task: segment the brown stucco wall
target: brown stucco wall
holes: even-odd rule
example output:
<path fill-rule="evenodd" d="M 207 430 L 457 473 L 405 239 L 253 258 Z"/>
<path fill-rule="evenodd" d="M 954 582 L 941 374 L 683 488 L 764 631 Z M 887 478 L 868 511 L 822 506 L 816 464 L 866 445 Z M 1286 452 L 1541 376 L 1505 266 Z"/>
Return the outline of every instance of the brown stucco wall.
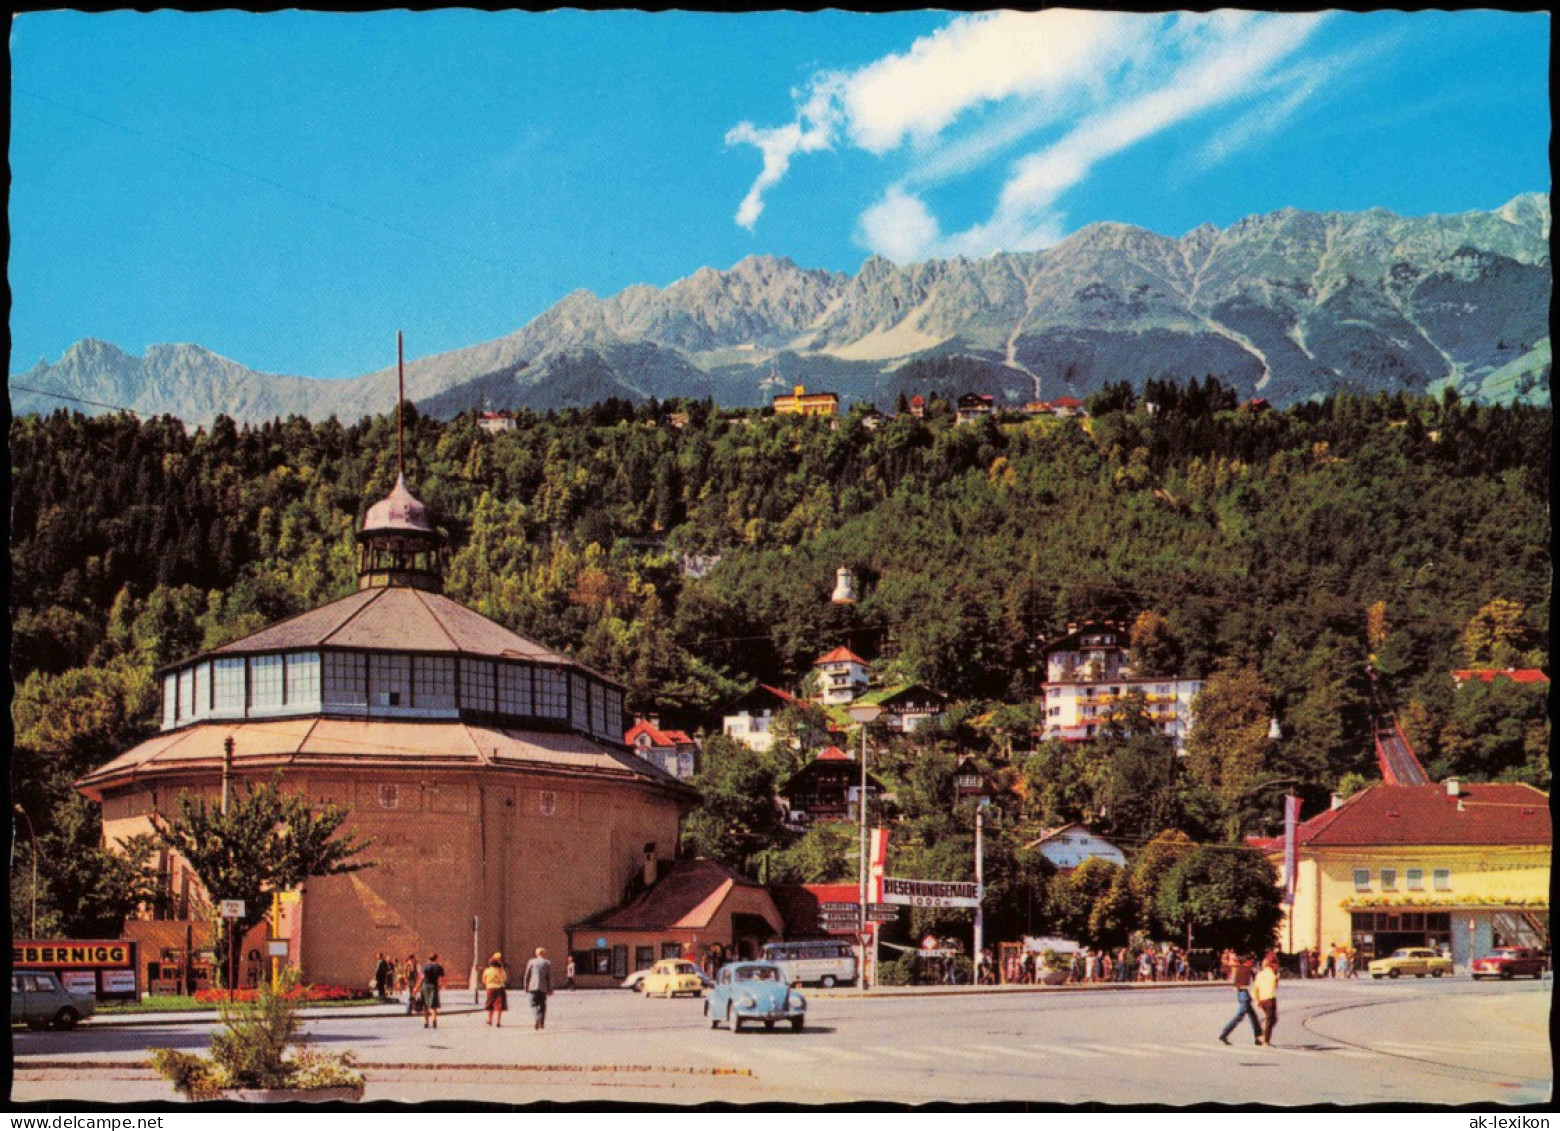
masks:
<path fill-rule="evenodd" d="M 472 915 L 478 916 L 477 955 L 479 965 L 498 949 L 516 969 L 537 945 L 547 947 L 561 969 L 566 947 L 565 925 L 618 902 L 630 877 L 641 867 L 644 843 L 653 842 L 669 853 L 677 842 L 680 807 L 677 798 L 649 787 L 506 768 L 480 771 L 320 770 L 288 774 L 283 788 L 300 789 L 317 802 L 336 801 L 353 806 L 344 831 L 374 841 L 363 855 L 377 866 L 347 875 L 309 881 L 298 913 L 302 974 L 305 980 L 355 986 L 367 983 L 378 950 L 400 958 L 438 951 L 453 987 L 466 985 L 473 954 Z M 155 793 L 145 782 L 104 801 L 104 833 L 110 843 L 147 830 Z M 220 789 L 213 783 L 166 782 L 156 790 L 155 802 L 163 813 L 177 812 L 177 793 L 187 790 L 215 803 Z M 381 805 L 380 785 L 398 786 L 395 809 Z M 543 792 L 551 794 L 551 815 L 544 813 Z"/>

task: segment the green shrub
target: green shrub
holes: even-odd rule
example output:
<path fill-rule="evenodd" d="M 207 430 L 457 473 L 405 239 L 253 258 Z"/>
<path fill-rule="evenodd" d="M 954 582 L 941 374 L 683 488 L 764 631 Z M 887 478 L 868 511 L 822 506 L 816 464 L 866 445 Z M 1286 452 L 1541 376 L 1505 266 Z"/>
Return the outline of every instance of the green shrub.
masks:
<path fill-rule="evenodd" d="M 287 1049 L 295 1042 L 299 1026 L 296 1003 L 283 992 L 273 992 L 270 986 L 263 984 L 254 1002 L 236 1004 L 221 1011 L 225 1027 L 212 1036 L 212 1059 L 227 1072 L 240 1088 L 277 1088 L 289 1086 L 294 1067 L 287 1060 Z"/>
<path fill-rule="evenodd" d="M 213 1034 L 209 1058 L 167 1049 L 152 1050 L 152 1067 L 190 1101 L 219 1098 L 223 1091 L 238 1088 L 311 1090 L 342 1087 L 352 1088 L 361 1094 L 365 1078 L 354 1069 L 351 1053 L 329 1054 L 309 1049 L 299 1034 L 298 1006 L 290 976 L 275 990 L 262 984 L 254 1001 L 222 1009 L 223 1028 Z"/>

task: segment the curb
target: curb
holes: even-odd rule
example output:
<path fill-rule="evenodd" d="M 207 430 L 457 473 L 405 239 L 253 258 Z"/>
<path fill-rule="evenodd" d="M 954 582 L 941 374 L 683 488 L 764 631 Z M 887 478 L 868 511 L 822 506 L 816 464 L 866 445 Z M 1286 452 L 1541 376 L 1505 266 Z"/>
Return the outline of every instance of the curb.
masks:
<path fill-rule="evenodd" d="M 92 1028 L 115 1027 L 164 1027 L 183 1024 L 216 1023 L 221 1021 L 220 1011 L 195 1011 L 148 1014 L 95 1014 L 84 1023 Z M 406 1013 L 403 1007 L 392 1010 L 375 1004 L 367 1006 L 300 1010 L 298 1016 L 306 1021 L 343 1017 L 356 1018 L 382 1018 L 415 1017 L 419 1015 Z M 480 1013 L 484 1011 L 479 1004 L 454 1008 L 442 1008 L 438 1011 L 442 1017 Z"/>

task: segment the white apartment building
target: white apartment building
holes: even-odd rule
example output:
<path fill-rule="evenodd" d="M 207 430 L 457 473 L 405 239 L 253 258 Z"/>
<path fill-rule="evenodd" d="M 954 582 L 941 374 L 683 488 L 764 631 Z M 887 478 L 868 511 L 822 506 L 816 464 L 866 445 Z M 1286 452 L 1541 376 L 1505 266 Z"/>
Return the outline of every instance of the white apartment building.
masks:
<path fill-rule="evenodd" d="M 1192 700 L 1202 690 L 1203 681 L 1167 676 L 1138 676 L 1132 669 L 1126 631 L 1116 624 L 1092 623 L 1081 626 L 1069 626 L 1069 632 L 1046 648 L 1046 680 L 1039 689 L 1044 707 L 1044 738 L 1080 741 L 1091 739 L 1102 733 L 1130 695 L 1140 695 L 1147 713 L 1157 729 L 1172 739 L 1177 753 L 1184 753 L 1184 744 L 1192 724 Z"/>

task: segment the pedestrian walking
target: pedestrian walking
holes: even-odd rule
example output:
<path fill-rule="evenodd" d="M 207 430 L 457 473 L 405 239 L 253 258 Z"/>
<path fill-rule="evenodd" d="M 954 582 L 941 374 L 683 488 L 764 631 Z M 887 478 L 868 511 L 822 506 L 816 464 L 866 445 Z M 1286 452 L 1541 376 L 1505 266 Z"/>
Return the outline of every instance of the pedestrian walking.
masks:
<path fill-rule="evenodd" d="M 1331 978 L 1336 977 L 1339 946 L 1335 941 L 1329 948 L 1321 972 L 1322 977 Z"/>
<path fill-rule="evenodd" d="M 1277 989 L 1279 977 L 1279 963 L 1276 953 L 1269 953 L 1265 959 L 1261 971 L 1257 974 L 1253 984 L 1253 994 L 1262 1017 L 1261 1045 L 1271 1047 L 1273 1033 L 1278 1017 Z"/>
<path fill-rule="evenodd" d="M 421 1004 L 417 991 L 420 979 L 420 970 L 415 954 L 409 954 L 404 963 L 401 970 L 401 981 L 407 993 L 406 1015 L 410 1015 L 416 1012 L 420 1012 Z"/>
<path fill-rule="evenodd" d="M 394 968 L 393 964 L 386 954 L 380 952 L 377 956 L 373 979 L 377 998 L 382 1002 L 388 1001 Z"/>
<path fill-rule="evenodd" d="M 1298 968 L 1298 976 L 1302 979 L 1306 979 L 1310 976 L 1311 956 L 1310 950 L 1302 949 L 1297 956 Z"/>
<path fill-rule="evenodd" d="M 428 961 L 420 971 L 418 990 L 424 1016 L 424 1027 L 438 1028 L 438 1013 L 440 1006 L 440 989 L 446 973 L 445 968 L 439 963 L 437 953 L 430 953 Z"/>
<path fill-rule="evenodd" d="M 545 947 L 536 947 L 533 958 L 528 961 L 524 969 L 523 980 L 524 989 L 528 992 L 536 1030 L 544 1030 L 546 1017 L 547 999 L 553 991 L 552 986 L 551 964 L 546 955 Z"/>
<path fill-rule="evenodd" d="M 492 956 L 488 965 L 482 972 L 481 981 L 486 994 L 485 1007 L 486 1019 L 485 1023 L 494 1027 L 501 1027 L 503 1014 L 507 1008 L 507 983 L 508 975 L 501 952 L 496 952 Z"/>
<path fill-rule="evenodd" d="M 1230 979 L 1237 995 L 1237 1011 L 1219 1034 L 1220 1043 L 1230 1044 L 1228 1037 L 1244 1017 L 1250 1019 L 1255 1044 L 1262 1045 L 1262 1032 L 1257 1014 L 1253 1008 L 1251 990 L 1255 975 L 1249 955 L 1234 960 Z"/>
<path fill-rule="evenodd" d="M 565 988 L 573 991 L 576 987 L 575 983 L 576 967 L 575 960 L 572 954 L 566 959 L 565 974 Z"/>

